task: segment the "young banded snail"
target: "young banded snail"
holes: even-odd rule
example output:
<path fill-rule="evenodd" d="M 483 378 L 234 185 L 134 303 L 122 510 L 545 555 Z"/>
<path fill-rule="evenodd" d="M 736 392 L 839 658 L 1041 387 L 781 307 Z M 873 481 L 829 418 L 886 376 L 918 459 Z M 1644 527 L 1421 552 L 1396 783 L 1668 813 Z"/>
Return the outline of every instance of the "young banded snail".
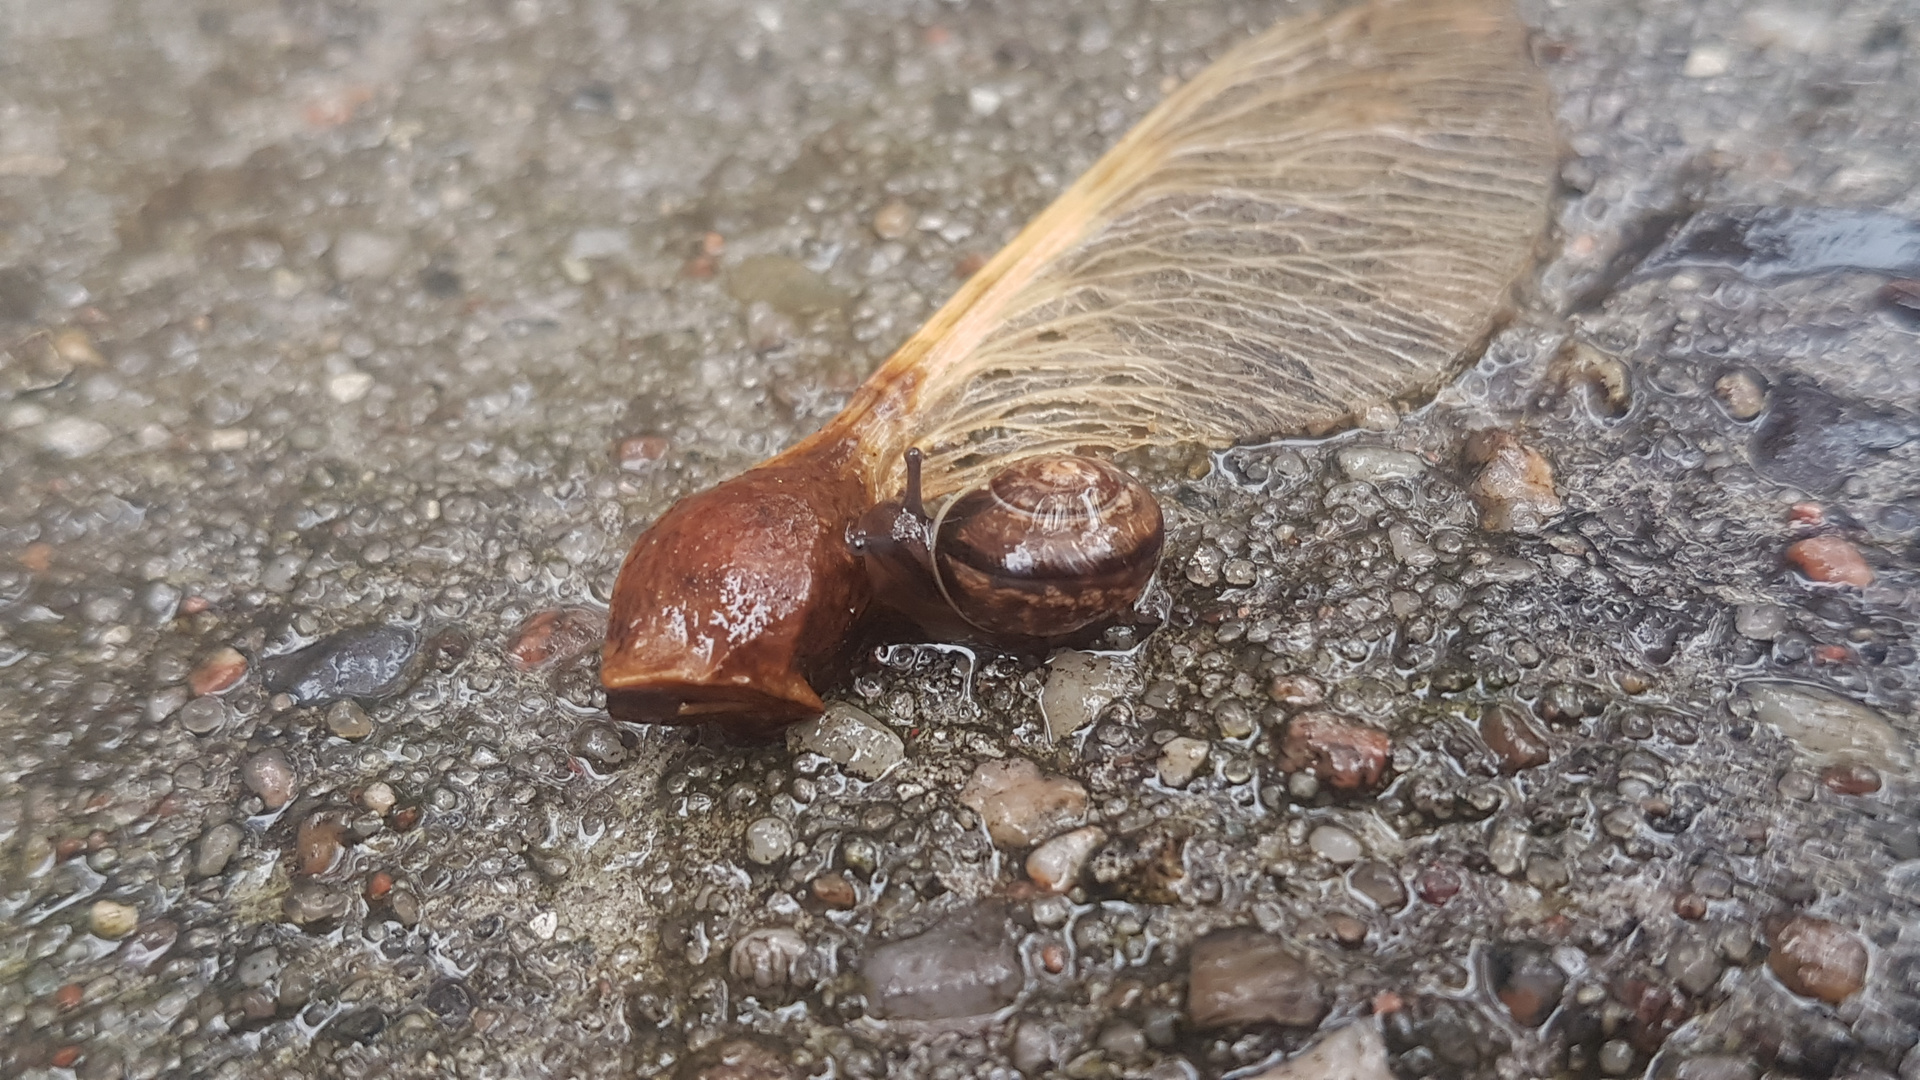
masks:
<path fill-rule="evenodd" d="M 635 542 L 616 584 L 601 674 L 613 715 L 632 721 L 716 724 L 757 735 L 822 710 L 818 689 L 842 676 L 860 625 L 881 604 L 905 613 L 932 635 L 1045 642 L 1094 626 L 1130 605 L 1159 554 L 1159 511 L 1143 488 L 1099 457 L 1136 447 L 1188 443 L 1219 447 L 1256 438 L 1327 433 L 1374 405 L 1428 393 L 1488 340 L 1544 234 L 1557 153 L 1547 92 L 1508 0 L 1372 0 L 1333 14 L 1285 22 L 1234 49 L 1164 101 L 967 283 L 855 393 L 845 410 L 796 447 L 671 509 Z M 1066 527 L 1045 541 L 1026 529 L 1036 523 Z"/>

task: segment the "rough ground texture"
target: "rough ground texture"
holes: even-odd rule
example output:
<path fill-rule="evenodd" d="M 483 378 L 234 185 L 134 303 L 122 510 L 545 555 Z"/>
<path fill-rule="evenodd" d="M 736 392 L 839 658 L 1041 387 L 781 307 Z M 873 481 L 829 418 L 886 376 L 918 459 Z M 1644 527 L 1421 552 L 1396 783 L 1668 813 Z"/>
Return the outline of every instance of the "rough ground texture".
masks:
<path fill-rule="evenodd" d="M 0 1074 L 43 1077 L 468 1076 L 1218 1077 L 1291 1054 L 1328 1028 L 1374 1012 L 1399 1076 L 1920 1077 L 1920 833 L 1913 792 L 1920 465 L 1915 326 L 1866 273 L 1772 281 L 1695 268 L 1617 279 L 1608 269 L 1674 210 L 1754 203 L 1920 209 L 1911 4 L 1523 3 L 1558 98 L 1568 157 L 1549 261 L 1490 354 L 1427 410 L 1329 441 L 1144 462 L 1175 524 L 1163 573 L 1169 622 L 1128 657 L 1041 662 L 911 647 L 877 651 L 840 698 L 831 739 L 758 747 L 605 723 L 589 648 L 625 543 L 668 504 L 809 431 L 944 294 L 1177 80 L 1286 7 L 1275 3 L 442 2 L 6 0 L 0 22 Z M 1023 756 L 1054 831 L 1093 827 L 1034 863 L 1069 891 L 1044 895 L 959 794 L 979 764 Z M 1104 686 L 1084 725 L 1039 710 L 1076 694 L 1050 677 Z M 1192 966 L 1195 943 L 1217 932 L 1266 935 L 1222 962 Z"/>

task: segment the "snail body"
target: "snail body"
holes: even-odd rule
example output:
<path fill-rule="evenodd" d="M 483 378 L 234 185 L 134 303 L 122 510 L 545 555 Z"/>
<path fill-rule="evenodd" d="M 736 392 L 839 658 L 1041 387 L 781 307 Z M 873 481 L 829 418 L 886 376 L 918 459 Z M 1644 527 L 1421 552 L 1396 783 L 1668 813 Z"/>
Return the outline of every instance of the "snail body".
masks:
<path fill-rule="evenodd" d="M 1257 438 L 1328 433 L 1375 405 L 1427 394 L 1483 346 L 1503 318 L 1512 289 L 1533 264 L 1546 223 L 1558 153 L 1547 92 L 1508 0 L 1371 0 L 1329 15 L 1288 21 L 1235 48 L 1163 102 L 971 279 L 856 392 L 846 408 L 810 438 L 746 473 L 677 504 L 635 543 L 616 583 L 601 674 L 614 716 L 633 721 L 716 724 L 755 734 L 821 710 L 818 688 L 839 677 L 869 616 L 891 609 L 938 638 L 1052 642 L 1125 614 L 1159 556 L 1160 513 L 1143 487 L 1100 458 L 1142 446 L 1188 443 L 1218 448 Z M 1081 494 L 1051 497 L 1041 480 Z"/>

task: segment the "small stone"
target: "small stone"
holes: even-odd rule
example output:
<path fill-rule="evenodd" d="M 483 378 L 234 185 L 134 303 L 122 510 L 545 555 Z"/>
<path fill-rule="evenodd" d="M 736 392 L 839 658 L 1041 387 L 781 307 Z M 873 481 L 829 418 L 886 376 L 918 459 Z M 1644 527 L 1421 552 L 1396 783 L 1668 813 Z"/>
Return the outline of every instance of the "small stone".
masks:
<path fill-rule="evenodd" d="M 1803 915 L 1788 921 L 1775 933 L 1767 965 L 1787 988 L 1797 994 L 1837 1005 L 1863 988 L 1869 959 L 1867 948 L 1858 935 L 1828 920 Z"/>
<path fill-rule="evenodd" d="M 207 830 L 201 837 L 196 847 L 193 868 L 194 877 L 211 878 L 221 874 L 232 857 L 239 849 L 244 838 L 244 832 L 238 825 L 231 823 L 222 823 Z"/>
<path fill-rule="evenodd" d="M 1458 872 L 1449 867 L 1436 865 L 1426 868 L 1416 881 L 1416 891 L 1423 901 L 1436 906 L 1442 906 L 1455 897 L 1463 889 L 1463 882 Z"/>
<path fill-rule="evenodd" d="M 854 907 L 857 902 L 857 892 L 844 873 L 836 872 L 815 877 L 810 884 L 810 890 L 815 899 L 828 908 L 844 910 Z"/>
<path fill-rule="evenodd" d="M 1148 1047 L 1145 1035 L 1137 1025 L 1125 1021 L 1111 1022 L 1100 1031 L 1095 1041 L 1096 1046 L 1108 1057 L 1122 1061 L 1132 1061 L 1144 1055 Z"/>
<path fill-rule="evenodd" d="M 808 952 L 806 941 L 795 930 L 784 928 L 763 928 L 749 932 L 734 945 L 729 954 L 729 971 L 735 980 L 751 990 L 767 991 L 785 989 L 792 984 L 796 967 Z"/>
<path fill-rule="evenodd" d="M 618 769 L 628 760 L 629 752 L 621 731 L 612 724 L 600 721 L 588 721 L 576 729 L 569 745 L 570 752 L 581 761 L 603 775 Z"/>
<path fill-rule="evenodd" d="M 802 316 L 839 308 L 846 303 L 847 297 L 824 277 L 796 259 L 775 255 L 758 255 L 745 258 L 727 274 L 727 293 L 745 306 L 759 300 L 788 315 Z"/>
<path fill-rule="evenodd" d="M 1383 779 L 1391 754 L 1391 740 L 1384 732 L 1322 712 L 1308 712 L 1295 716 L 1289 721 L 1282 748 L 1280 766 L 1286 772 L 1310 770 L 1323 786 L 1338 792 L 1351 793 L 1375 789 Z"/>
<path fill-rule="evenodd" d="M 1545 734 L 1538 730 L 1525 712 L 1506 704 L 1498 704 L 1485 709 L 1482 713 L 1479 728 L 1483 739 L 1495 755 L 1503 772 L 1512 774 L 1547 763 L 1551 757 L 1551 750 Z"/>
<path fill-rule="evenodd" d="M 1221 569 L 1226 557 L 1219 549 L 1208 545 L 1203 545 L 1189 557 L 1186 570 L 1186 577 L 1192 584 L 1203 587 L 1212 587 L 1220 582 Z"/>
<path fill-rule="evenodd" d="M 1765 408 L 1765 390 L 1754 375 L 1743 370 L 1722 375 L 1715 383 L 1714 390 L 1729 415 L 1736 420 L 1746 421 L 1757 417 Z"/>
<path fill-rule="evenodd" d="M 911 230 L 915 216 L 911 208 L 904 202 L 896 199 L 887 203 L 876 212 L 871 225 L 877 236 L 885 240 L 896 240 L 906 235 Z"/>
<path fill-rule="evenodd" d="M 327 392 L 332 399 L 341 404 L 349 404 L 360 400 L 367 396 L 375 383 L 374 377 L 368 373 L 355 370 L 332 375 L 327 382 Z"/>
<path fill-rule="evenodd" d="M 1015 758 L 985 762 L 977 767 L 959 795 L 962 803 L 981 815 L 994 842 L 1003 847 L 1020 849 L 1083 821 L 1089 801 L 1085 788 L 1074 780 L 1042 772 L 1030 760 Z"/>
<path fill-rule="evenodd" d="M 537 612 L 525 620 L 515 632 L 506 652 L 510 664 L 520 671 L 536 671 L 570 660 L 597 646 L 606 634 L 606 616 L 582 608 L 554 608 Z"/>
<path fill-rule="evenodd" d="M 878 779 L 905 759 L 904 741 L 897 734 L 866 712 L 849 704 L 834 701 L 820 717 L 787 728 L 787 744 L 790 751 L 816 753 L 831 760 L 853 775 L 868 780 Z"/>
<path fill-rule="evenodd" d="M 1353 866 L 1347 877 L 1349 888 L 1382 910 L 1391 913 L 1404 909 L 1408 900 L 1408 893 L 1397 872 L 1388 864 L 1377 861 L 1364 861 Z"/>
<path fill-rule="evenodd" d="M 1731 66 L 1731 54 L 1725 46 L 1714 44 L 1703 44 L 1694 47 L 1689 53 L 1683 65 L 1682 74 L 1689 78 L 1711 78 L 1725 74 Z"/>
<path fill-rule="evenodd" d="M 372 812 L 384 816 L 396 804 L 397 798 L 391 786 L 381 780 L 368 785 L 361 793 L 360 800 L 363 807 Z"/>
<path fill-rule="evenodd" d="M 1336 455 L 1336 461 L 1344 474 L 1351 480 L 1373 482 L 1397 479 L 1409 479 L 1423 474 L 1428 466 L 1426 461 L 1418 455 L 1410 452 L 1375 446 L 1356 446 L 1340 450 Z"/>
<path fill-rule="evenodd" d="M 1764 641 L 1774 640 L 1786 629 L 1788 622 L 1788 611 L 1781 606 L 1769 604 L 1748 604 L 1739 606 L 1735 609 L 1734 624 L 1737 632 L 1750 639 Z"/>
<path fill-rule="evenodd" d="M 1257 931 L 1243 928 L 1215 932 L 1195 943 L 1190 960 L 1187 1004 L 1189 1017 L 1195 1028 L 1216 1029 L 1271 1023 L 1292 1027 L 1313 1027 L 1328 1009 L 1327 994 L 1311 970 L 1278 939 Z"/>
<path fill-rule="evenodd" d="M 131 934 L 137 927 L 139 920 L 139 909 L 133 905 L 110 900 L 100 900 L 93 903 L 89 911 L 89 928 L 91 933 L 103 939 L 117 940 Z"/>
<path fill-rule="evenodd" d="M 1157 778 L 1162 785 L 1172 788 L 1184 788 L 1194 779 L 1208 759 L 1210 751 L 1208 743 L 1203 740 L 1182 736 L 1170 740 L 1163 746 L 1157 767 Z"/>
<path fill-rule="evenodd" d="M 333 246 L 331 254 L 335 275 L 342 280 L 350 280 L 389 276 L 396 268 L 403 250 L 400 242 L 388 236 L 364 231 L 350 231 L 341 234 Z"/>
<path fill-rule="evenodd" d="M 1513 434 L 1496 428 L 1476 433 L 1467 441 L 1466 454 L 1469 463 L 1480 467 L 1468 491 L 1482 511 L 1481 526 L 1488 531 L 1530 533 L 1539 531 L 1547 521 L 1561 513 L 1563 506 L 1555 491 L 1551 465 L 1538 452 L 1520 442 Z"/>
<path fill-rule="evenodd" d="M 203 697 L 191 700 L 181 707 L 179 714 L 180 725 L 191 734 L 202 736 L 218 731 L 226 724 L 229 713 L 228 706 L 218 698 Z"/>
<path fill-rule="evenodd" d="M 1908 758 L 1903 739 L 1891 723 L 1876 710 L 1817 686 L 1786 681 L 1749 681 L 1740 687 L 1758 722 L 1774 726 L 1804 754 L 1821 764 L 1860 763 L 1885 774 L 1898 772 Z"/>
<path fill-rule="evenodd" d="M 278 977 L 282 967 L 279 951 L 271 946 L 253 952 L 242 958 L 236 966 L 235 975 L 241 985 L 251 988 L 263 987 Z"/>
<path fill-rule="evenodd" d="M 1292 708 L 1310 708 L 1324 700 L 1324 691 L 1318 682 L 1309 677 L 1300 675 L 1282 675 L 1274 678 L 1269 685 L 1269 695 L 1274 701 Z"/>
<path fill-rule="evenodd" d="M 1345 947 L 1354 948 L 1364 943 L 1367 931 L 1366 924 L 1359 919 L 1347 914 L 1338 914 L 1328 918 L 1328 924 L 1335 940 Z"/>
<path fill-rule="evenodd" d="M 338 865 L 345 854 L 346 815 L 339 811 L 320 811 L 308 815 L 301 821 L 296 834 L 296 874 L 305 877 L 315 877 L 326 873 Z"/>
<path fill-rule="evenodd" d="M 1346 830 L 1334 825 L 1323 825 L 1312 830 L 1308 837 L 1308 845 L 1317 854 L 1333 863 L 1343 865 L 1357 861 L 1364 854 L 1359 839 Z"/>
<path fill-rule="evenodd" d="M 87 457 L 102 449 L 112 441 L 113 435 L 110 429 L 97 421 L 76 417 L 61 417 L 50 421 L 39 427 L 36 433 L 40 446 L 46 451 L 65 458 L 76 459 Z"/>
<path fill-rule="evenodd" d="M 1830 790 L 1837 794 L 1849 796 L 1861 796 L 1878 792 L 1882 786 L 1881 774 L 1869 766 L 1857 763 L 1846 763 L 1827 767 L 1820 773 L 1820 780 Z"/>
<path fill-rule="evenodd" d="M 244 677 L 248 668 L 247 661 L 243 655 L 231 647 L 224 647 L 207 656 L 190 673 L 188 681 L 189 688 L 194 695 L 202 696 L 220 693 L 238 684 Z"/>
<path fill-rule="evenodd" d="M 1875 574 L 1852 543 L 1839 536 L 1823 535 L 1798 541 L 1787 548 L 1787 559 L 1811 581 L 1865 588 L 1874 582 Z"/>
<path fill-rule="evenodd" d="M 1048 892 L 1063 892 L 1074 885 L 1092 854 L 1107 841 L 1107 833 L 1095 826 L 1086 826 L 1059 835 L 1039 845 L 1026 857 L 1025 866 L 1028 877 Z"/>
<path fill-rule="evenodd" d="M 977 1016 L 997 1011 L 1013 1001 L 1026 981 L 1019 954 L 1008 934 L 1004 913 L 990 905 L 954 917 L 923 934 L 876 947 L 863 966 L 869 1005 L 877 1015 L 892 1019 L 938 1020 Z"/>
<path fill-rule="evenodd" d="M 1723 969 L 1722 961 L 1712 946 L 1703 941 L 1689 938 L 1676 943 L 1670 950 L 1663 966 L 1664 971 L 1682 990 L 1697 997 L 1703 994 L 1718 981 Z"/>
<path fill-rule="evenodd" d="M 1496 995 L 1516 1021 L 1526 1027 L 1539 1027 L 1559 1005 L 1566 987 L 1566 974 L 1553 961 L 1548 949 L 1528 943 L 1495 947 L 1489 954 L 1489 965 Z"/>
<path fill-rule="evenodd" d="M 1123 655 L 1062 650 L 1049 661 L 1046 681 L 1040 694 L 1040 708 L 1051 738 L 1057 740 L 1089 725 L 1109 703 L 1125 692 L 1134 669 L 1134 659 Z"/>
<path fill-rule="evenodd" d="M 318 928 L 335 921 L 346 913 L 352 898 L 350 894 L 325 883 L 312 880 L 298 880 L 290 887 L 283 904 L 283 913 L 288 921 L 305 928 Z"/>
<path fill-rule="evenodd" d="M 1629 1041 L 1615 1038 L 1603 1043 L 1598 1055 L 1598 1063 L 1603 1073 L 1614 1076 L 1627 1074 L 1631 1071 L 1635 1056 L 1635 1051 Z"/>
<path fill-rule="evenodd" d="M 302 705 L 318 706 L 349 698 L 371 700 L 392 696 L 408 686 L 414 674 L 421 636 L 408 626 L 368 625 L 339 631 L 292 653 L 263 659 L 259 665 L 263 683 L 270 692 L 285 692 Z"/>
<path fill-rule="evenodd" d="M 751 823 L 746 830 L 746 853 L 749 860 L 759 865 L 769 865 L 785 857 L 792 848 L 794 837 L 791 826 L 780 818 L 764 817 Z"/>
<path fill-rule="evenodd" d="M 671 447 L 671 443 L 666 437 L 657 435 L 635 435 L 619 440 L 615 445 L 613 455 L 615 462 L 623 471 L 639 473 L 650 471 L 665 458 Z"/>
<path fill-rule="evenodd" d="M 374 725 L 364 709 L 353 701 L 340 701 L 329 707 L 325 716 L 328 729 L 335 737 L 351 741 L 367 738 L 373 731 Z"/>
<path fill-rule="evenodd" d="M 248 788 L 261 798 L 267 808 L 276 810 L 284 806 L 292 799 L 297 783 L 297 774 L 284 753 L 276 748 L 258 753 L 247 759 L 243 767 L 243 778 Z"/>

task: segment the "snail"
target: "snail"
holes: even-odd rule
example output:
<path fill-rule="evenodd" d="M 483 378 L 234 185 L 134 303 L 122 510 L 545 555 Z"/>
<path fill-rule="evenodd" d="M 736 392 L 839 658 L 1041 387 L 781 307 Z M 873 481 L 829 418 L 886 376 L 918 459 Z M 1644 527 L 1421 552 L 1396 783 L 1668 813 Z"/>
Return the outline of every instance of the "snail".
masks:
<path fill-rule="evenodd" d="M 1138 447 L 1192 444 L 1218 448 L 1261 438 L 1328 434 L 1373 407 L 1426 395 L 1486 345 L 1544 238 L 1558 154 L 1547 90 L 1508 0 L 1373 0 L 1331 14 L 1288 20 L 1236 47 L 1166 99 L 967 282 L 853 394 L 844 410 L 793 448 L 672 507 L 634 542 L 614 587 L 601 672 L 611 714 L 624 721 L 716 724 L 738 735 L 763 735 L 823 710 L 819 691 L 843 677 L 862 630 L 891 609 L 931 636 L 1045 645 L 1123 615 L 1158 560 L 1161 515 L 1148 490 L 1104 459 Z M 1062 528 L 1044 543 L 1022 532 L 1021 516 Z M 1055 485 L 1083 485 L 1074 518 Z"/>

